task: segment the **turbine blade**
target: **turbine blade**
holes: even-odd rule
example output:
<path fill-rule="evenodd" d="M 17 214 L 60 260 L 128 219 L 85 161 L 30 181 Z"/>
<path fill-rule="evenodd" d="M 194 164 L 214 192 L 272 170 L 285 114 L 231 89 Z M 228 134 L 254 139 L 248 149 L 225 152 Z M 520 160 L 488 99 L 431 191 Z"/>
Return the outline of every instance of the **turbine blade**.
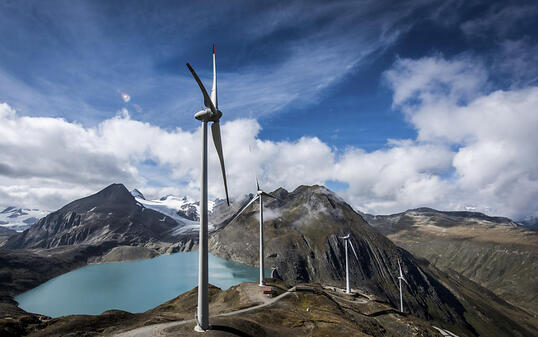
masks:
<path fill-rule="evenodd" d="M 258 199 L 258 198 L 257 194 L 255 197 L 251 199 L 247 205 L 243 207 L 240 211 L 228 224 L 230 224 L 236 220 L 246 209 Z"/>
<path fill-rule="evenodd" d="M 217 85 L 216 70 L 215 51 L 215 46 L 213 43 L 213 55 L 212 53 L 213 59 L 213 82 L 211 92 L 211 100 L 216 109 L 218 109 L 217 90 Z"/>
<path fill-rule="evenodd" d="M 211 126 L 212 133 L 213 139 L 214 144 L 219 157 L 222 172 L 226 197 L 227 202 L 228 206 L 230 205 L 229 200 L 227 185 L 225 169 L 223 154 L 221 137 L 220 130 L 220 125 L 218 121 L 215 121 Z"/>
<path fill-rule="evenodd" d="M 360 261 L 357 254 L 351 241 L 349 241 L 350 245 L 355 256 L 358 261 Z"/>
<path fill-rule="evenodd" d="M 403 276 L 399 278 L 402 279 L 409 287 L 409 285 L 405 278 Z"/>
<path fill-rule="evenodd" d="M 265 192 L 262 192 L 262 195 L 268 197 L 275 199 L 277 199 L 277 198 Z"/>
<path fill-rule="evenodd" d="M 192 67 L 189 63 L 186 63 L 186 64 L 192 75 L 198 84 L 201 90 L 204 97 L 204 105 L 209 108 L 210 108 L 212 112 L 216 114 L 217 112 L 215 107 L 212 102 L 212 101 L 207 92 L 203 84 L 198 76 Z"/>
<path fill-rule="evenodd" d="M 260 189 L 258 179 L 256 174 L 256 186 L 258 192 Z"/>
<path fill-rule="evenodd" d="M 403 278 L 403 275 L 401 267 L 400 261 L 398 258 L 399 273 L 400 277 Z"/>

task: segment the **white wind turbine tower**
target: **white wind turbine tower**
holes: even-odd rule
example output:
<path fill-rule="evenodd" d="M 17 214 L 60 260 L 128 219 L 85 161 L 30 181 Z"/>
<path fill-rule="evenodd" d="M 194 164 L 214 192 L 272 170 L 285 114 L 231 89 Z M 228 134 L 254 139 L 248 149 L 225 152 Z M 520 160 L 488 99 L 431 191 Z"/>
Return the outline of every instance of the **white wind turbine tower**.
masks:
<path fill-rule="evenodd" d="M 261 190 L 257 178 L 256 179 L 256 188 L 257 190 L 256 194 L 249 202 L 230 222 L 231 224 L 235 220 L 252 204 L 259 199 L 259 231 L 260 233 L 259 238 L 260 242 L 259 259 L 259 276 L 260 280 L 259 282 L 259 286 L 264 286 L 264 247 L 263 224 L 263 196 L 275 199 L 277 198 Z"/>
<path fill-rule="evenodd" d="M 400 301 L 400 310 L 403 314 L 403 304 L 402 287 L 402 280 L 409 286 L 408 282 L 407 282 L 403 276 L 402 270 L 401 268 L 400 261 L 398 258 L 399 274 L 398 278 L 399 282 Z"/>
<path fill-rule="evenodd" d="M 207 182 L 207 126 L 208 122 L 213 122 L 211 128 L 213 141 L 219 158 L 224 182 L 224 186 L 228 205 L 229 201 L 226 178 L 222 146 L 219 121 L 223 113 L 218 109 L 215 54 L 215 49 L 213 44 L 213 83 L 211 92 L 211 96 L 209 96 L 204 86 L 196 73 L 189 63 L 186 64 L 201 90 L 203 94 L 205 109 L 196 113 L 194 117 L 202 122 L 202 140 L 201 183 L 199 244 L 199 267 L 198 290 L 198 304 L 196 317 L 197 325 L 195 330 L 200 331 L 210 330 L 209 319 L 208 292 L 208 205 Z"/>
<path fill-rule="evenodd" d="M 347 235 L 339 238 L 344 240 L 345 249 L 346 269 L 346 293 L 349 294 L 351 293 L 350 286 L 349 270 L 348 251 L 348 243 L 349 243 L 356 258 L 359 261 L 358 257 L 354 248 L 350 240 L 350 234 Z"/>

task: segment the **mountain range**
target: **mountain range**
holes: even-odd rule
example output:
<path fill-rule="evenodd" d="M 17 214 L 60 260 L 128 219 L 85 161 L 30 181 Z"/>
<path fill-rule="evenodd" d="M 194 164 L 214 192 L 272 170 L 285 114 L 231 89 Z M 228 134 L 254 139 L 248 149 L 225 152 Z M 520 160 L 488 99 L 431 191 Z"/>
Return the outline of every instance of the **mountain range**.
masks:
<path fill-rule="evenodd" d="M 408 250 L 417 256 L 425 258 L 441 269 L 448 272 L 455 271 L 484 286 L 511 303 L 526 309 L 534 315 L 538 314 L 538 286 L 536 282 L 538 278 L 538 230 L 522 226 L 506 217 L 492 217 L 476 212 L 448 212 L 425 208 L 419 208 L 391 215 L 362 215 L 371 225 L 398 245 Z"/>
<path fill-rule="evenodd" d="M 322 186 L 301 186 L 291 192 L 281 188 L 270 193 L 278 199 L 265 203 L 266 264 L 277 268 L 283 279 L 291 284 L 314 282 L 343 288 L 345 274 L 343 242 L 338 237 L 349 233 L 360 260 L 351 259 L 350 266 L 352 287 L 372 294 L 396 307 L 399 301 L 397 284 L 398 258 L 402 263 L 403 271 L 410 285 L 403 290 L 407 309 L 416 316 L 443 326 L 448 326 L 460 336 L 523 336 L 535 334 L 538 324 L 535 318 L 460 274 L 441 271 L 428 262 L 397 246 L 383 234 L 381 227 L 366 215 L 361 215 L 333 192 Z M 48 251 L 61 251 L 59 259 L 69 259 L 66 265 L 76 267 L 108 255 L 123 256 L 117 250 L 123 247 L 140 247 L 160 253 L 190 250 L 196 248 L 198 239 L 194 224 L 197 214 L 196 201 L 168 196 L 159 200 L 146 200 L 140 191 L 128 191 L 122 184 L 114 184 L 93 195 L 77 200 L 48 215 L 23 232 L 9 236 L 3 246 L 12 252 L 8 256 L 25 261 L 24 253 L 29 249 L 46 266 Z M 240 200 L 233 201 L 230 207 L 218 199 L 213 205 L 210 221 L 213 225 L 209 243 L 211 254 L 252 265 L 258 265 L 258 225 L 256 208 L 248 210 L 234 222 L 229 222 L 248 201 L 248 197 Z M 0 272 L 0 286 L 13 287 L 20 275 L 27 277 L 34 272 L 30 267 L 16 273 L 7 268 Z M 71 261 L 71 253 L 64 253 L 67 247 L 100 247 L 95 249 L 77 250 L 78 258 Z M 25 289 L 23 284 L 16 289 L 6 294 L 10 296 Z M 31 279 L 46 280 L 46 274 Z M 28 282 L 28 287 L 35 286 L 36 281 Z M 374 222 L 374 228 L 367 221 Z"/>

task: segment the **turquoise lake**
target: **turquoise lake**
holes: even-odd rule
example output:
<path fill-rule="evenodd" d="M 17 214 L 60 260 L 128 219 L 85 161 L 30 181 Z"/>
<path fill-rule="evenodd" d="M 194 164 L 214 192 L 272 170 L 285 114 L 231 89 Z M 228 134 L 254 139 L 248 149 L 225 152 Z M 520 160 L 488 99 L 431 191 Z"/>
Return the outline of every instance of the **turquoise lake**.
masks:
<path fill-rule="evenodd" d="M 143 312 L 167 301 L 197 286 L 198 270 L 198 251 L 192 252 L 162 255 L 152 259 L 136 261 L 89 265 L 59 276 L 37 287 L 19 295 L 15 298 L 19 303 L 20 307 L 26 311 L 55 317 L 73 314 L 98 314 L 111 309 L 119 309 L 134 313 Z M 209 255 L 209 282 L 223 290 L 242 282 L 257 281 L 259 277 L 259 269 L 254 267 L 226 260 Z M 270 271 L 265 270 L 266 277 L 270 275 Z"/>

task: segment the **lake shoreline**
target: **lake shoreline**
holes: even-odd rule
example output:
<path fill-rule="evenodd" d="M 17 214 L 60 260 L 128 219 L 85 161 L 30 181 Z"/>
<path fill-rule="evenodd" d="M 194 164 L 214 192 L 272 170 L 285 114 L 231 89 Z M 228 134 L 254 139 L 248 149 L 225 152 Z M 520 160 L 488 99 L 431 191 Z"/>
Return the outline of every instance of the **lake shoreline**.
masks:
<path fill-rule="evenodd" d="M 108 310 L 121 310 L 133 313 L 142 312 L 196 286 L 197 280 L 198 254 L 194 250 L 182 251 L 177 257 L 167 258 L 177 254 L 151 248 L 131 246 L 116 246 L 99 256 L 88 258 L 85 264 L 75 265 L 65 269 L 63 273 L 54 276 L 26 290 L 22 288 L 10 298 L 13 304 L 17 304 L 18 314 L 40 315 L 53 318 L 75 314 L 96 315 Z M 211 283 L 220 288 L 225 289 L 235 284 L 257 280 L 259 276 L 258 267 L 225 259 L 210 254 Z M 145 294 L 152 286 L 150 298 L 138 294 Z M 116 266 L 111 267 L 93 268 L 93 266 L 107 266 L 111 264 Z M 270 276 L 270 270 L 265 269 L 266 277 Z M 55 298 L 53 307 L 50 303 L 50 298 Z M 47 255 L 45 251 L 40 251 L 40 255 Z M 57 286 L 63 282 L 63 286 Z M 159 284 L 158 288 L 153 286 Z M 157 259 L 158 261 L 148 262 Z"/>
<path fill-rule="evenodd" d="M 43 315 L 27 312 L 19 307 L 15 297 L 25 292 L 35 288 L 52 279 L 88 265 L 144 260 L 154 258 L 166 254 L 173 254 L 179 252 L 185 252 L 197 250 L 197 244 L 193 242 L 165 243 L 155 243 L 148 247 L 147 245 L 135 246 L 120 245 L 116 242 L 104 242 L 96 245 L 63 246 L 45 249 L 14 249 L 0 248 L 0 313 L 4 318 L 9 317 L 15 318 L 21 316 Z"/>

